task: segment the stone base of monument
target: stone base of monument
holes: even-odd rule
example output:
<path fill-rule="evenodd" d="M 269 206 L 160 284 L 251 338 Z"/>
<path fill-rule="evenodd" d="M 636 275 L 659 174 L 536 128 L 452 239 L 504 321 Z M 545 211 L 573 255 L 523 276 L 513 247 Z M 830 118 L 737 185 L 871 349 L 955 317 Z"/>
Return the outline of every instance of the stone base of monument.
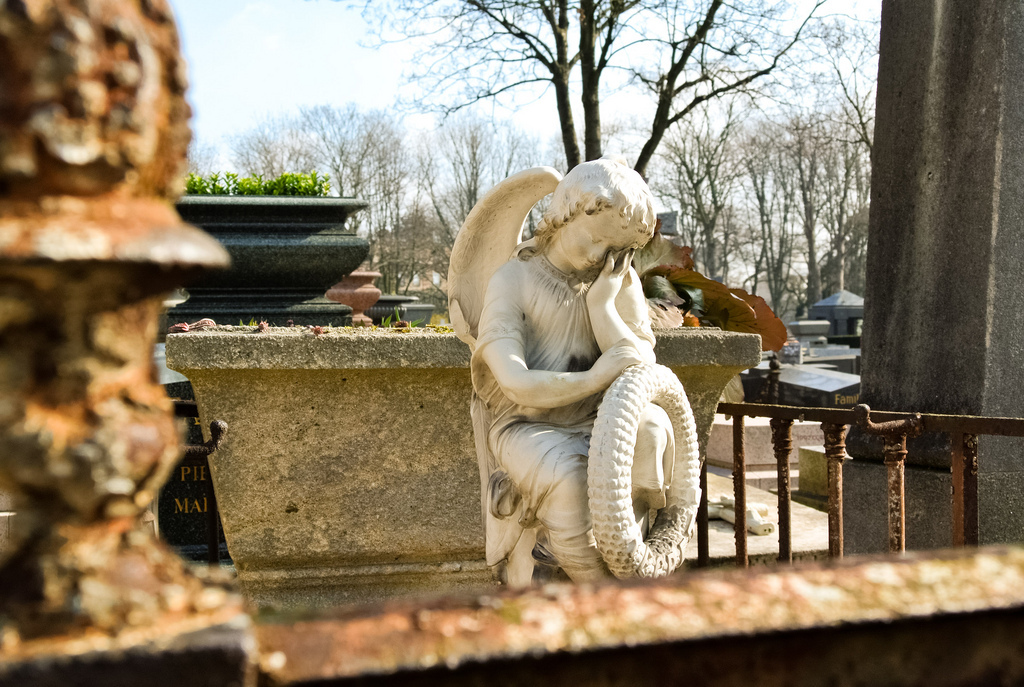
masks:
<path fill-rule="evenodd" d="M 861 459 L 846 460 L 843 469 L 844 545 L 846 554 L 882 553 L 888 551 L 887 508 L 887 467 L 882 463 Z M 906 549 L 911 550 L 936 549 L 950 547 L 952 542 L 951 507 L 951 476 L 949 470 L 907 465 L 905 471 Z"/>
<path fill-rule="evenodd" d="M 448 593 L 489 587 L 494 583 L 484 560 L 479 474 L 469 407 L 472 390 L 468 348 L 453 335 L 431 331 L 333 330 L 320 335 L 290 327 L 261 333 L 248 328 L 222 327 L 167 336 L 167 365 L 191 379 L 203 429 L 214 419 L 225 421 L 230 430 L 209 463 L 227 542 L 243 593 L 262 607 L 320 606 L 385 599 L 429 592 Z M 657 358 L 678 374 L 691 400 L 702 446 L 706 443 L 719 395 L 731 377 L 760 360 L 759 337 L 709 330 L 678 330 L 659 333 Z"/>

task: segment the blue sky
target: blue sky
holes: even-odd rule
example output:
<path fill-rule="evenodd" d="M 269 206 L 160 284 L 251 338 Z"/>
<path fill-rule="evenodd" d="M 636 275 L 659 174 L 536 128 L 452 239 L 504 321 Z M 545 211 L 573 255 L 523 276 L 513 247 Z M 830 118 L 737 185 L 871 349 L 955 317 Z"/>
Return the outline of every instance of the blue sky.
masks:
<path fill-rule="evenodd" d="M 284 113 L 303 105 L 356 103 L 365 108 L 386 107 L 393 102 L 398 91 L 404 62 L 412 56 L 409 46 L 394 46 L 383 52 L 359 46 L 368 29 L 358 13 L 337 2 L 310 0 L 173 0 L 184 52 L 188 61 L 191 86 L 189 98 L 194 110 L 193 128 L 201 141 L 211 143 L 249 126 L 266 114 Z"/>

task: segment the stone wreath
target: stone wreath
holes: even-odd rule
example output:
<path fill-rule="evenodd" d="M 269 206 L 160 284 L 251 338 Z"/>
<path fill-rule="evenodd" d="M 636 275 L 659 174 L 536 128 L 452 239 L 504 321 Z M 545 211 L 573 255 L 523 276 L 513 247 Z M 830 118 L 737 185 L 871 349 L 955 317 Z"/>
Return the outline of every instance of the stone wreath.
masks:
<path fill-rule="evenodd" d="M 588 473 L 588 494 L 594 533 L 598 548 L 612 573 L 619 579 L 660 577 L 670 574 L 681 566 L 686 547 L 694 529 L 700 493 L 689 490 L 684 494 L 675 486 L 683 480 L 676 479 L 668 489 L 665 506 L 660 510 L 645 540 L 633 516 L 631 476 L 634 450 L 641 415 L 648 404 L 653 403 L 663 408 L 671 420 L 676 448 L 675 470 L 699 469 L 700 461 L 694 417 L 686 394 L 678 378 L 665 365 L 645 364 L 627 368 L 608 389 L 599 408 L 591 440 Z"/>

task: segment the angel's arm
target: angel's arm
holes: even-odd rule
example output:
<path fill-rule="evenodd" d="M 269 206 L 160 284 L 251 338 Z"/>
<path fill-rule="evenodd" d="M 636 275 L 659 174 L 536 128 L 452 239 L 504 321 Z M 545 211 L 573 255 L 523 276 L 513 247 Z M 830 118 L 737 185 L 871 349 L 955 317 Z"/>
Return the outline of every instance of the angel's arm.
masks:
<path fill-rule="evenodd" d="M 516 404 L 536 408 L 555 408 L 565 406 L 602 391 L 608 387 L 625 367 L 640 362 L 632 345 L 622 345 L 614 346 L 600 358 L 590 370 L 579 372 L 559 372 L 543 370 L 532 370 L 527 367 L 521 346 L 511 339 L 501 339 L 492 342 L 480 351 L 484 360 L 503 392 Z"/>
<path fill-rule="evenodd" d="M 609 255 L 602 271 L 591 287 L 587 298 L 589 314 L 597 343 L 603 352 L 620 342 L 627 341 L 634 346 L 643 363 L 655 363 L 652 337 L 637 335 L 644 332 L 643 323 L 646 316 L 646 303 L 638 276 L 630 265 L 631 252 L 617 256 Z"/>
<path fill-rule="evenodd" d="M 589 371 L 565 372 L 530 369 L 526 363 L 523 326 L 525 318 L 516 298 L 523 290 L 514 272 L 499 270 L 489 284 L 480 323 L 480 338 L 477 351 L 508 398 L 518 405 L 539 408 L 555 408 L 564 406 L 604 390 L 627 366 L 641 362 L 634 345 L 626 340 L 608 348 Z"/>

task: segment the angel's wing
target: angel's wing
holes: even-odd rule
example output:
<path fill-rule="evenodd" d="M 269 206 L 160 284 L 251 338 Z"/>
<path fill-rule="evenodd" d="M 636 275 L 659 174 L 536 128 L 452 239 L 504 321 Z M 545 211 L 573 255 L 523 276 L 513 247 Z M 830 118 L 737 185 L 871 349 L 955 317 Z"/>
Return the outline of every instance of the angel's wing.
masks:
<path fill-rule="evenodd" d="M 473 349 L 487 285 L 494 273 L 507 261 L 520 241 L 524 220 L 533 206 L 545 196 L 553 192 L 562 175 L 552 167 L 536 167 L 512 175 L 489 190 L 471 211 L 459 232 L 452 250 L 448 280 L 449 312 L 457 335 Z"/>

